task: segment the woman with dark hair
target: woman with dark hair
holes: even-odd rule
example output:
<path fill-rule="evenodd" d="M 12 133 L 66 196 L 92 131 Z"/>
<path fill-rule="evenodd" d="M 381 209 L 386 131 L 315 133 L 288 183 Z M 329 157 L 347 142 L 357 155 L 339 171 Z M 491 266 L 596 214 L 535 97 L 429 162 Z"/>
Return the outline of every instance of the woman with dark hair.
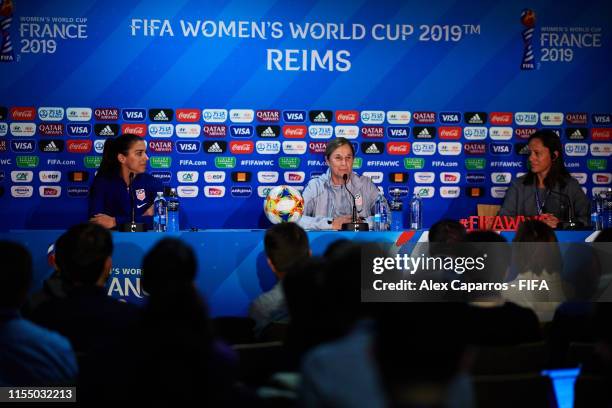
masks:
<path fill-rule="evenodd" d="M 529 172 L 515 180 L 507 191 L 503 205 L 499 213 L 500 215 L 515 216 L 519 215 L 532 216 L 540 215 L 542 221 L 551 227 L 556 228 L 561 221 L 567 221 L 572 207 L 575 219 L 585 225 L 589 225 L 590 203 L 579 184 L 568 172 L 563 162 L 562 145 L 558 136 L 551 130 L 546 129 L 535 132 L 529 139 L 528 145 L 530 152 L 528 164 Z"/>
<path fill-rule="evenodd" d="M 325 153 L 325 161 L 329 167 L 327 172 L 320 177 L 310 180 L 303 193 L 304 203 L 304 212 L 299 222 L 300 226 L 307 230 L 341 230 L 342 224 L 351 222 L 352 218 L 353 199 L 347 191 L 347 188 L 355 197 L 355 201 L 358 217 L 367 221 L 371 224 L 373 217 L 374 204 L 378 196 L 378 189 L 368 177 L 360 176 L 353 172 L 353 162 L 355 154 L 354 148 L 350 141 L 342 137 L 338 137 L 328 142 Z"/>
<path fill-rule="evenodd" d="M 144 140 L 136 135 L 125 134 L 113 139 L 108 139 L 104 146 L 103 158 L 91 188 L 89 202 L 89 212 L 90 221 L 109 229 L 130 221 L 133 205 L 136 222 L 144 223 L 151 227 L 153 211 L 152 205 L 157 191 L 163 191 L 162 184 L 150 175 L 145 173 L 148 159 Z M 131 186 L 132 197 L 130 197 L 130 182 Z"/>

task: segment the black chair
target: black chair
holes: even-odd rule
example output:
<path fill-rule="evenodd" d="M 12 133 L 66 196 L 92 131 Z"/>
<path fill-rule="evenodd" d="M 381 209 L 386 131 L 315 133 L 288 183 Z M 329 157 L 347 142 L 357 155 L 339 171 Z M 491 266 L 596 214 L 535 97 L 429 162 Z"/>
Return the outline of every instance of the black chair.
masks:
<path fill-rule="evenodd" d="M 557 407 L 557 403 L 553 386 L 552 381 L 549 377 L 536 374 L 520 374 L 518 375 L 508 375 L 478 376 L 472 377 L 472 382 L 474 387 L 476 402 L 476 407 L 514 408 L 519 407 L 524 408 L 535 407 L 533 408 Z"/>
<path fill-rule="evenodd" d="M 269 342 L 265 343 L 236 344 L 231 347 L 238 353 L 240 362 L 240 380 L 249 385 L 260 385 L 265 384 L 268 378 L 273 374 L 280 371 L 286 371 L 288 368 L 288 360 L 285 348 L 282 342 Z"/>

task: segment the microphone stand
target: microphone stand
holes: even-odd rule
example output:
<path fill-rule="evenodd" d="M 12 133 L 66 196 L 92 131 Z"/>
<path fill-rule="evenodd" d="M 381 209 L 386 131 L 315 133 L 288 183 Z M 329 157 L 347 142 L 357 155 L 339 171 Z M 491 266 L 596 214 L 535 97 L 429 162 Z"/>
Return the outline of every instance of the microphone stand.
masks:
<path fill-rule="evenodd" d="M 356 200 L 354 196 L 348 188 L 347 186 L 348 178 L 348 174 L 343 174 L 344 186 L 346 190 L 350 195 L 352 199 L 353 206 L 352 207 L 352 221 L 349 223 L 343 223 L 341 227 L 341 231 L 369 231 L 369 227 L 367 222 L 359 222 L 357 218 Z"/>
<path fill-rule="evenodd" d="M 562 230 L 574 230 L 583 228 L 584 226 L 582 222 L 574 219 L 574 207 L 570 198 L 567 194 L 552 190 L 549 190 L 550 192 L 558 195 L 563 198 L 567 200 L 569 209 L 568 220 L 566 221 L 559 221 L 558 228 Z"/>

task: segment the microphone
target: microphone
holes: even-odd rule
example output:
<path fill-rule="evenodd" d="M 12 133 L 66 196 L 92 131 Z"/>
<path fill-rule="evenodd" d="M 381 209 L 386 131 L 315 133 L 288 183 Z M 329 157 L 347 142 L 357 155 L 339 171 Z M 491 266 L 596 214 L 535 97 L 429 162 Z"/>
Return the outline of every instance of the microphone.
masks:
<path fill-rule="evenodd" d="M 348 180 L 348 176 L 345 172 L 342 177 L 344 182 L 344 186 L 346 190 L 350 195 L 352 199 L 352 221 L 349 223 L 343 223 L 341 227 L 342 231 L 368 231 L 369 229 L 367 222 L 358 222 L 357 217 L 356 201 L 355 197 L 352 193 L 347 186 Z"/>
<path fill-rule="evenodd" d="M 350 195 L 352 199 L 353 203 L 352 208 L 352 221 L 354 224 L 357 220 L 356 201 L 356 200 L 354 196 L 348 188 L 347 185 L 348 180 L 348 176 L 345 172 L 343 175 L 344 186 L 346 190 Z"/>
<path fill-rule="evenodd" d="M 575 213 L 573 204 L 571 198 L 566 194 L 559 191 L 549 190 L 551 194 L 552 193 L 557 195 L 567 200 L 569 209 L 568 220 L 559 223 L 560 229 L 574 229 L 582 227 L 583 223 L 579 221 L 574 220 Z"/>

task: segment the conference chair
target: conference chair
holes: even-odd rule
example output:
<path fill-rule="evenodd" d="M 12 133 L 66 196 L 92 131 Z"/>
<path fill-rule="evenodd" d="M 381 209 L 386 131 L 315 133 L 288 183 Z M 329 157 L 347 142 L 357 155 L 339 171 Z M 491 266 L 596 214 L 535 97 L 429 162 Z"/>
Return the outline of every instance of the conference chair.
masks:
<path fill-rule="evenodd" d="M 534 407 L 534 408 L 557 407 L 557 403 L 553 386 L 552 381 L 548 376 L 532 373 L 533 374 L 510 375 L 476 376 L 472 377 L 472 381 L 475 393 L 476 403 L 476 407 L 516 408 L 517 407 L 525 408 Z"/>

